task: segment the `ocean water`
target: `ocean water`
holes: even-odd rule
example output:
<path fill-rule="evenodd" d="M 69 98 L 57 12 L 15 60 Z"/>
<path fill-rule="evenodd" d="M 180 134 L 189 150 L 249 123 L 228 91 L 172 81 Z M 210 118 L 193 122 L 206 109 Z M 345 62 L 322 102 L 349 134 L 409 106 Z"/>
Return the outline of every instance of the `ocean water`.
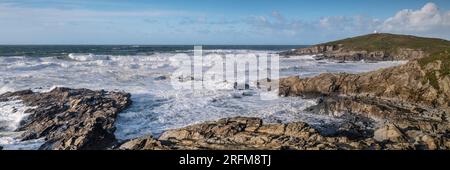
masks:
<path fill-rule="evenodd" d="M 251 87 L 245 90 L 237 90 L 233 88 L 233 82 L 222 82 L 211 85 L 222 88 L 212 89 L 186 90 L 174 88 L 172 82 L 180 80 L 180 75 L 188 77 L 187 73 L 177 73 L 177 63 L 183 62 L 184 58 L 178 58 L 176 54 L 194 55 L 193 46 L 0 46 L 0 94 L 11 91 L 30 89 L 34 91 L 44 92 L 56 87 L 85 88 L 96 90 L 102 89 L 128 92 L 132 94 L 133 103 L 130 108 L 119 114 L 116 124 L 117 129 L 115 135 L 120 141 L 150 134 L 156 136 L 168 129 L 183 127 L 188 125 L 226 117 L 241 116 L 261 117 L 266 122 L 281 122 L 304 121 L 313 125 L 321 125 L 341 122 L 340 118 L 323 115 L 316 115 L 303 112 L 304 108 L 315 104 L 315 100 L 305 100 L 293 97 L 283 97 L 273 100 L 260 100 L 261 89 Z M 326 72 L 342 72 L 359 73 L 393 66 L 405 63 L 404 61 L 396 61 L 369 63 L 364 61 L 342 63 L 324 60 L 316 60 L 311 56 L 294 56 L 286 58 L 280 57 L 280 77 L 296 75 L 302 77 L 314 76 Z M 37 149 L 44 140 L 19 141 L 15 138 L 21 133 L 14 131 L 29 113 L 25 113 L 26 108 L 18 99 L 8 102 L 0 102 L 0 145 L 8 149 Z M 216 54 L 220 55 L 233 54 L 273 54 L 300 46 L 204 46 L 203 55 Z M 189 79 L 186 81 L 202 81 L 197 79 Z"/>

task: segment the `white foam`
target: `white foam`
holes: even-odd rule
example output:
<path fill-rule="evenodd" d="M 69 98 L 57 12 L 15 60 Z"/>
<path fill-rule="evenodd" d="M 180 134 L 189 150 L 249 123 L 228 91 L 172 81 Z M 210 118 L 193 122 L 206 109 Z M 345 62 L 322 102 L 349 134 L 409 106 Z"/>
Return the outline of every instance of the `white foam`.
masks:
<path fill-rule="evenodd" d="M 24 112 L 29 108 L 24 106 L 21 101 L 17 100 L 11 100 L 13 101 L 0 102 L 0 130 L 7 131 L 12 131 L 16 129 L 24 118 L 30 114 Z"/>
<path fill-rule="evenodd" d="M 0 132 L 0 146 L 2 146 L 4 150 L 36 150 L 45 142 L 44 138 L 34 139 L 32 140 L 20 141 L 18 138 L 21 133 L 22 132 Z"/>
<path fill-rule="evenodd" d="M 114 90 L 131 92 L 133 103 L 130 108 L 119 114 L 116 124 L 117 129 L 115 134 L 118 139 L 127 139 L 147 134 L 157 134 L 165 130 L 185 126 L 191 124 L 225 117 L 238 116 L 249 116 L 260 117 L 269 122 L 306 121 L 311 124 L 327 121 L 338 121 L 332 118 L 324 116 L 310 115 L 302 112 L 303 108 L 313 104 L 313 102 L 296 98 L 282 98 L 271 101 L 264 101 L 259 99 L 260 90 L 254 89 L 247 90 L 248 95 L 242 95 L 243 91 L 234 91 L 232 82 L 209 82 L 208 86 L 221 87 L 216 89 L 200 90 L 195 91 L 174 89 L 171 85 L 171 78 L 179 78 L 171 76 L 175 71 L 176 61 L 182 60 L 172 56 L 176 53 L 156 53 L 152 55 L 136 56 L 104 56 L 80 54 L 69 55 L 69 59 L 63 59 L 55 57 L 38 58 L 34 57 L 0 57 L 0 92 L 13 91 L 28 89 L 45 92 L 57 86 L 63 87 Z M 280 59 L 281 76 L 299 75 L 304 76 L 313 76 L 325 72 L 356 72 L 367 71 L 401 64 L 401 62 L 389 62 L 367 63 L 361 62 L 339 63 L 328 61 L 317 61 L 311 56 L 295 56 Z M 206 53 L 269 53 L 273 53 L 277 51 L 235 50 L 207 50 Z M 168 79 L 156 79 L 160 76 L 166 76 Z M 190 76 L 186 73 L 182 73 L 183 76 Z M 185 53 L 192 56 L 192 52 Z M 236 98 L 233 94 L 241 97 Z"/>
<path fill-rule="evenodd" d="M 106 55 L 102 55 L 86 54 L 80 54 L 72 53 L 68 55 L 69 58 L 77 61 L 88 61 L 105 60 L 109 60 L 109 57 Z"/>
<path fill-rule="evenodd" d="M 12 100 L 4 102 L 0 102 L 0 146 L 4 147 L 5 150 L 13 150 L 24 149 L 28 150 L 33 149 L 38 149 L 40 145 L 42 145 L 44 139 L 40 139 L 25 141 L 21 141 L 18 138 L 21 133 L 15 131 L 19 126 L 21 121 L 25 119 L 29 114 L 25 111 L 31 108 L 24 106 L 22 102 L 18 100 Z"/>

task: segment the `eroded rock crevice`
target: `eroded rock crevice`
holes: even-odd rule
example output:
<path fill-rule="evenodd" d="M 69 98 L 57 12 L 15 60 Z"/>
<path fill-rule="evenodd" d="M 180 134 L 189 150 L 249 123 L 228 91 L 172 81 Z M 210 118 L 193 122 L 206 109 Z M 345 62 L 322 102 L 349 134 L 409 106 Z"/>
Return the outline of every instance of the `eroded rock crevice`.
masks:
<path fill-rule="evenodd" d="M 114 124 L 117 114 L 126 108 L 131 104 L 130 94 L 121 92 L 94 91 L 86 89 L 56 88 L 48 92 L 40 93 L 29 90 L 7 93 L 0 95 L 0 101 L 19 100 L 23 102 L 26 106 L 31 107 L 26 112 L 31 114 L 24 120 L 16 131 L 21 131 L 25 132 L 20 136 L 21 140 L 29 140 L 33 139 L 44 138 L 45 142 L 39 149 L 68 150 L 99 149 L 106 149 L 116 142 L 114 134 L 115 129 Z"/>
<path fill-rule="evenodd" d="M 287 149 L 314 150 L 327 149 L 333 150 L 340 149 L 364 149 L 368 150 L 393 149 L 449 149 L 449 144 L 448 136 L 433 136 L 422 133 L 418 131 L 410 131 L 404 132 L 397 126 L 393 124 L 386 124 L 375 131 L 370 137 L 352 138 L 345 135 L 325 136 L 321 134 L 315 129 L 303 122 L 297 122 L 282 124 L 264 124 L 260 118 L 240 117 L 226 118 L 215 121 L 202 123 L 178 129 L 169 130 L 165 132 L 158 138 L 148 136 L 135 139 L 123 143 L 118 149 L 129 150 L 142 150 L 195 149 L 212 149 L 229 150 L 274 149 L 272 150 Z M 353 126 L 342 126 L 342 132 L 358 130 Z M 412 142 L 411 136 L 415 136 Z"/>

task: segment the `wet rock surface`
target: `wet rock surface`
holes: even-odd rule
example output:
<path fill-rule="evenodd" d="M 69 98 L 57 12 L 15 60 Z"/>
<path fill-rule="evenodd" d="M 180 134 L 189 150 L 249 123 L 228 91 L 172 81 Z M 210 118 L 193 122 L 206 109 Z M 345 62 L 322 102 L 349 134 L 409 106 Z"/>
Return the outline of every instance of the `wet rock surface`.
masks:
<path fill-rule="evenodd" d="M 433 107 L 448 107 L 450 103 L 450 91 L 447 87 L 450 79 L 449 75 L 443 75 L 435 79 L 429 80 L 428 75 L 443 67 L 428 67 L 422 68 L 417 61 L 411 61 L 404 65 L 383 69 L 371 72 L 358 74 L 339 73 L 335 74 L 331 73 L 325 73 L 315 77 L 301 79 L 297 76 L 286 78 L 280 80 L 280 95 L 285 96 L 299 96 L 311 94 L 315 95 L 319 94 L 334 95 L 338 94 L 351 96 L 364 97 L 375 97 L 392 99 L 402 103 L 411 103 L 420 104 Z M 439 66 L 444 65 L 438 61 L 428 65 L 435 65 Z"/>
<path fill-rule="evenodd" d="M 450 149 L 450 125 L 449 121 L 450 111 L 450 105 L 449 74 L 441 74 L 446 72 L 446 60 L 436 60 L 425 65 L 421 65 L 418 60 L 413 60 L 404 65 L 360 74 L 336 73 L 338 74 L 327 73 L 314 77 L 301 79 L 297 76 L 280 79 L 279 95 L 284 96 L 295 96 L 317 100 L 317 105 L 306 108 L 306 112 L 340 118 L 346 121 L 340 124 L 326 124 L 319 126 L 311 126 L 303 122 L 268 124 L 264 124 L 261 119 L 244 117 L 226 118 L 211 122 L 207 122 L 167 131 L 157 138 L 149 136 L 132 140 L 121 145 L 120 149 L 266 149 L 348 149 L 387 150 L 416 149 L 421 150 Z M 430 79 L 429 73 L 441 73 L 434 79 Z"/>
<path fill-rule="evenodd" d="M 450 114 L 450 92 L 448 86 L 449 75 L 440 75 L 430 81 L 428 74 L 440 72 L 446 67 L 441 63 L 448 62 L 438 60 L 422 67 L 417 61 L 413 60 L 404 65 L 361 74 L 351 74 L 341 73 L 335 74 L 327 73 L 311 78 L 288 77 L 280 80 L 280 96 L 299 96 L 305 98 L 317 98 L 317 104 L 304 110 L 308 112 L 339 117 L 345 115 L 351 115 L 367 118 L 376 122 L 377 126 L 372 135 L 372 139 L 380 143 L 386 143 L 383 148 L 394 149 L 448 149 L 448 141 L 450 126 L 449 118 Z"/>
<path fill-rule="evenodd" d="M 15 100 L 21 100 L 26 106 L 31 107 L 26 112 L 30 114 L 21 124 L 17 131 L 25 131 L 21 136 L 22 140 L 45 138 L 45 142 L 39 149 L 70 150 L 95 149 L 104 149 L 110 146 L 116 141 L 114 134 L 115 129 L 114 124 L 117 114 L 131 104 L 130 94 L 126 93 L 118 92 L 94 91 L 85 89 L 56 88 L 48 92 L 42 93 L 33 92 L 29 90 L 7 93 L 0 95 L 0 101 Z"/>
<path fill-rule="evenodd" d="M 448 139 L 421 134 L 417 134 L 417 140 L 412 143 L 405 133 L 394 125 L 389 125 L 381 127 L 375 131 L 374 136 L 368 136 L 360 138 L 350 138 L 345 134 L 345 130 L 355 130 L 354 127 L 346 128 L 344 126 L 341 132 L 333 135 L 323 135 L 318 131 L 307 124 L 302 122 L 297 122 L 282 124 L 264 124 L 260 118 L 242 117 L 234 117 L 232 118 L 226 118 L 211 122 L 207 122 L 189 126 L 184 128 L 169 130 L 165 132 L 158 138 L 150 136 L 134 139 L 122 144 L 118 149 L 131 150 L 190 149 L 214 149 L 225 150 L 271 149 L 295 149 L 308 150 L 365 149 L 369 150 L 376 149 L 448 149 Z"/>

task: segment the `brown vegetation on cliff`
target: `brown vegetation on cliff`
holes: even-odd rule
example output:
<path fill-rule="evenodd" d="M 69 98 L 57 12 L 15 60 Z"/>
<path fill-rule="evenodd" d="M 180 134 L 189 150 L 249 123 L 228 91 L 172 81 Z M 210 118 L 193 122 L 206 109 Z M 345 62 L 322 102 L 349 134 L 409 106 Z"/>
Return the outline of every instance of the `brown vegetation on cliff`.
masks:
<path fill-rule="evenodd" d="M 440 39 L 419 37 L 407 35 L 401 35 L 382 33 L 378 33 L 376 34 L 371 34 L 330 42 L 319 44 L 306 48 L 302 48 L 287 52 L 281 53 L 283 55 L 318 55 L 317 59 L 327 59 L 349 61 L 357 61 L 362 60 L 375 61 L 398 60 L 409 60 L 423 58 L 435 53 L 440 52 L 444 49 L 450 49 L 450 41 Z"/>

